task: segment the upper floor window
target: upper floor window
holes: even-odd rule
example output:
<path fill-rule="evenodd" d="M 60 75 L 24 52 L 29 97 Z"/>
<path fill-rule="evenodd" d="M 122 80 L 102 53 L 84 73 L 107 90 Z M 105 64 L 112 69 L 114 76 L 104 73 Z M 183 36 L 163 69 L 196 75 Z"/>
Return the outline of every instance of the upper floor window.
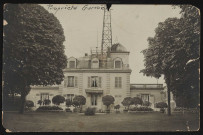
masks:
<path fill-rule="evenodd" d="M 101 77 L 95 76 L 90 76 L 92 77 L 88 77 L 88 87 L 101 87 Z"/>
<path fill-rule="evenodd" d="M 116 69 L 122 68 L 122 59 L 118 57 L 114 59 L 114 68 L 118 68 Z"/>
<path fill-rule="evenodd" d="M 122 77 L 115 77 L 115 88 L 121 88 L 122 86 Z"/>
<path fill-rule="evenodd" d="M 115 61 L 115 68 L 121 68 L 121 61 Z"/>
<path fill-rule="evenodd" d="M 64 86 L 67 87 L 77 87 L 77 77 L 75 76 L 69 76 L 65 78 L 64 81 Z"/>
<path fill-rule="evenodd" d="M 75 65 L 75 61 L 69 61 L 69 68 L 75 68 L 76 66 Z"/>

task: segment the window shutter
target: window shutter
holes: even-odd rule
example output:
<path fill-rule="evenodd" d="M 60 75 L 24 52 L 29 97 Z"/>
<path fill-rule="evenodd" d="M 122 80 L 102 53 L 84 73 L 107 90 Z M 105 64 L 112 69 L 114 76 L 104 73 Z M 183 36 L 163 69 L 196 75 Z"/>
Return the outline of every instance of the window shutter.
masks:
<path fill-rule="evenodd" d="M 88 77 L 88 87 L 90 87 L 90 82 L 91 84 L 90 80 L 90 77 Z"/>
<path fill-rule="evenodd" d="M 123 78 L 119 77 L 119 86 L 121 89 L 122 85 L 122 79 Z"/>
<path fill-rule="evenodd" d="M 68 80 L 66 76 L 64 79 L 64 87 L 67 87 L 67 80 Z"/>
<path fill-rule="evenodd" d="M 78 79 L 76 75 L 75 77 L 75 87 L 79 86 L 78 85 L 77 82 L 78 84 Z"/>
<path fill-rule="evenodd" d="M 99 77 L 99 83 L 98 85 L 101 89 L 101 77 Z"/>
<path fill-rule="evenodd" d="M 118 80 L 117 79 L 119 78 L 115 77 L 115 85 L 116 89 L 117 87 Z"/>

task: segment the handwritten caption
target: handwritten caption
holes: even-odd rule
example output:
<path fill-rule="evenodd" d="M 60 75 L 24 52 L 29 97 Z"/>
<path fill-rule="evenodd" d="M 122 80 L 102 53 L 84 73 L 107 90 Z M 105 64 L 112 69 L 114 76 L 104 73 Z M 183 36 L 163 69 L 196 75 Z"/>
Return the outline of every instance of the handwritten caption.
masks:
<path fill-rule="evenodd" d="M 58 6 L 60 5 L 56 6 L 52 4 L 49 4 L 48 6 L 47 4 L 48 10 L 53 11 L 54 11 L 55 15 L 58 11 L 61 11 L 68 10 L 66 11 L 71 10 L 80 10 L 84 11 L 93 10 L 104 10 L 105 8 L 105 6 L 103 5 L 95 5 L 97 6 L 87 5 L 82 6 L 74 5 L 62 5 Z"/>

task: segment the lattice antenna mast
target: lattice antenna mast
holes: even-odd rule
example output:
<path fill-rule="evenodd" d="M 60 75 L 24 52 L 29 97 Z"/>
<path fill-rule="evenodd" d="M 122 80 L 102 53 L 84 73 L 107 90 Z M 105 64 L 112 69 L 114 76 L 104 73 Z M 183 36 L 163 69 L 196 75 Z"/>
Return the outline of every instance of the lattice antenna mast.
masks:
<path fill-rule="evenodd" d="M 108 51 L 108 48 L 111 48 L 112 44 L 112 36 L 111 21 L 111 13 L 110 8 L 108 12 L 107 8 L 104 9 L 103 25 L 102 40 L 101 49 L 101 53 L 102 55 Z"/>

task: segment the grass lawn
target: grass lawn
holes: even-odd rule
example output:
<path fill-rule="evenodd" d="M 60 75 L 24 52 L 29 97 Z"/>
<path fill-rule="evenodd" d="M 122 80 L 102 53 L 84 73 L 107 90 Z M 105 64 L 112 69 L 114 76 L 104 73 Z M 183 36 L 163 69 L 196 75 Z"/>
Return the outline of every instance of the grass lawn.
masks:
<path fill-rule="evenodd" d="M 199 115 L 196 113 L 174 114 L 172 116 L 168 116 L 165 114 L 157 112 L 151 113 L 124 113 L 114 114 L 116 113 L 108 114 L 97 114 L 94 116 L 86 116 L 83 114 L 70 113 L 62 112 L 28 112 L 22 115 L 15 112 L 5 112 L 3 115 L 3 124 L 4 128 L 8 129 L 14 132 L 18 131 L 27 132 L 113 132 L 117 132 L 121 131 L 125 132 L 146 131 L 187 131 L 186 121 L 189 125 L 190 130 L 197 130 L 199 126 Z"/>

